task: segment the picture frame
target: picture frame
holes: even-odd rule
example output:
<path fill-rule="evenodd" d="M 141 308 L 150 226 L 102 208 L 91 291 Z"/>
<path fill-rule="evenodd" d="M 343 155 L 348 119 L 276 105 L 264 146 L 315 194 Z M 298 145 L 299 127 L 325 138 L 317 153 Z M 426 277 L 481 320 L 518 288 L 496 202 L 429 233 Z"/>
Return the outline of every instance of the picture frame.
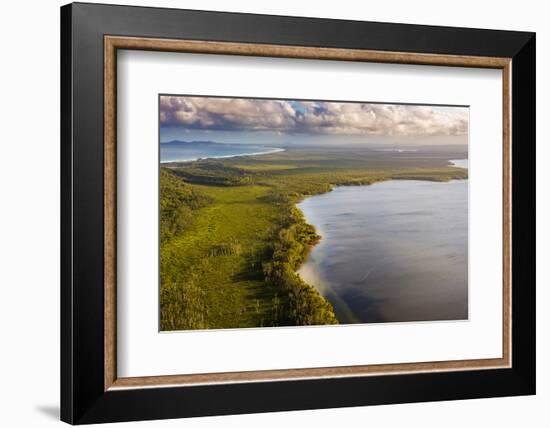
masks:
<path fill-rule="evenodd" d="M 77 424 L 340 407 L 535 394 L 535 33 L 230 13 L 74 3 L 61 7 L 61 420 Z M 360 62 L 502 69 L 503 217 L 502 358 L 411 363 L 207 373 L 168 376 L 122 377 L 117 376 L 117 227 L 117 145 L 117 55 L 118 50 L 129 50 Z"/>

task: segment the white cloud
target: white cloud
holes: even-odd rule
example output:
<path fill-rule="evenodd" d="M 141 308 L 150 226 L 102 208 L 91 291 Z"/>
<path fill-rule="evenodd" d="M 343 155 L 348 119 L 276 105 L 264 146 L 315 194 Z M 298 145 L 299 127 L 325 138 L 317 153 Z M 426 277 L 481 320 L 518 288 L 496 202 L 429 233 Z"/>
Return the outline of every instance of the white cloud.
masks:
<path fill-rule="evenodd" d="M 299 101 L 204 97 L 162 96 L 160 102 L 160 121 L 163 126 L 178 126 L 191 129 L 255 131 L 260 130 L 282 133 L 304 133 L 338 135 L 463 135 L 468 133 L 468 109 L 464 107 L 445 107 L 387 104 Z"/>

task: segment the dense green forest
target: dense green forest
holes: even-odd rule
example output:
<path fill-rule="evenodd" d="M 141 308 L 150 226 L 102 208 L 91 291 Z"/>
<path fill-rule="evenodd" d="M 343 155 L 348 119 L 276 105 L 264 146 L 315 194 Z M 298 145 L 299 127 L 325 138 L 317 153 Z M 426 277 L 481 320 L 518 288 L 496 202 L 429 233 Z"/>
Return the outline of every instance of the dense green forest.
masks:
<path fill-rule="evenodd" d="M 415 179 L 441 181 L 466 178 L 468 170 L 447 166 L 453 154 L 434 151 L 401 153 L 343 150 L 302 149 L 257 156 L 167 164 L 162 166 L 160 177 L 160 278 L 161 330 L 175 330 L 333 324 L 338 323 L 331 305 L 315 288 L 305 283 L 296 272 L 309 250 L 320 238 L 313 227 L 307 223 L 295 204 L 306 196 L 327 192 L 335 185 L 358 185 L 393 179 Z"/>

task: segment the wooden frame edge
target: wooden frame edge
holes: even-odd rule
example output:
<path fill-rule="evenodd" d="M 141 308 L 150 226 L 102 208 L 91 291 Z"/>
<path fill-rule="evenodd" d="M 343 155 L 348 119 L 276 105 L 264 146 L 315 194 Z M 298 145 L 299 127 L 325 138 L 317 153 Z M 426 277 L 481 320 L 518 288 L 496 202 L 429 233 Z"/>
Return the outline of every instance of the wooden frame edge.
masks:
<path fill-rule="evenodd" d="M 512 250 L 512 138 L 512 60 L 508 60 L 502 69 L 503 95 L 503 120 L 502 124 L 503 128 L 503 170 L 502 174 L 503 184 L 503 213 L 502 217 L 503 241 L 503 343 L 503 359 L 506 361 L 507 367 L 512 367 Z"/>
<path fill-rule="evenodd" d="M 116 47 L 105 39 L 104 48 L 104 176 L 104 355 L 104 389 L 106 390 L 115 382 L 117 370 L 116 357 L 116 234 L 117 215 L 116 208 L 117 175 L 116 152 Z"/>
<path fill-rule="evenodd" d="M 168 39 L 135 37 L 105 36 L 105 43 L 115 49 L 146 50 L 193 53 L 269 57 L 280 57 L 284 58 L 374 62 L 406 64 L 456 66 L 466 67 L 495 68 L 504 68 L 509 62 L 510 58 L 432 54 L 401 52 L 380 51 L 357 49 L 332 48 L 301 46 L 247 43 Z"/>
<path fill-rule="evenodd" d="M 168 39 L 112 36 L 105 35 L 104 41 L 104 241 L 104 390 L 201 385 L 209 384 L 296 380 L 303 379 L 353 377 L 415 373 L 510 368 L 512 363 L 511 310 L 511 125 L 511 58 L 428 54 L 298 46 Z M 432 65 L 502 69 L 503 73 L 503 354 L 502 358 L 449 361 L 295 369 L 139 377 L 117 378 L 116 355 L 116 60 L 117 49 L 143 50 L 209 54 L 274 57 L 426 65 Z"/>
<path fill-rule="evenodd" d="M 110 386 L 109 390 L 181 386 L 193 386 L 215 384 L 240 383 L 270 381 L 288 381 L 309 379 L 360 377 L 380 375 L 396 375 L 416 373 L 459 371 L 475 369 L 496 369 L 508 367 L 503 357 L 499 359 L 464 360 L 437 362 L 410 363 L 330 367 L 298 369 L 287 369 L 254 371 L 179 375 L 136 377 L 119 378 Z"/>

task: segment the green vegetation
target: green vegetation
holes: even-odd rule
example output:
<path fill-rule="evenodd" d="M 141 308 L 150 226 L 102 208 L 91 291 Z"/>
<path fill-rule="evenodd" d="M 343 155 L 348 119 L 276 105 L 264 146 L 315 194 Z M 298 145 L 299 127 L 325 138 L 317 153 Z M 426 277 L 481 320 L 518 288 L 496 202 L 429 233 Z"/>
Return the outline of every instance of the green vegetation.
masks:
<path fill-rule="evenodd" d="M 320 238 L 295 206 L 304 196 L 328 192 L 334 185 L 357 185 L 392 179 L 416 179 L 442 181 L 467 178 L 467 169 L 448 167 L 449 154 L 433 153 L 389 153 L 310 150 L 289 151 L 254 157 L 242 157 L 219 160 L 204 160 L 186 163 L 174 163 L 161 168 L 160 226 L 161 242 L 160 266 L 161 284 L 161 330 L 172 330 L 332 324 L 337 323 L 332 306 L 317 290 L 303 281 L 296 272 L 310 249 Z"/>
<path fill-rule="evenodd" d="M 193 211 L 208 205 L 212 200 L 188 186 L 172 174 L 161 168 L 160 179 L 160 236 L 161 242 L 166 243 L 174 236 L 181 235 L 192 222 L 193 215 Z"/>

